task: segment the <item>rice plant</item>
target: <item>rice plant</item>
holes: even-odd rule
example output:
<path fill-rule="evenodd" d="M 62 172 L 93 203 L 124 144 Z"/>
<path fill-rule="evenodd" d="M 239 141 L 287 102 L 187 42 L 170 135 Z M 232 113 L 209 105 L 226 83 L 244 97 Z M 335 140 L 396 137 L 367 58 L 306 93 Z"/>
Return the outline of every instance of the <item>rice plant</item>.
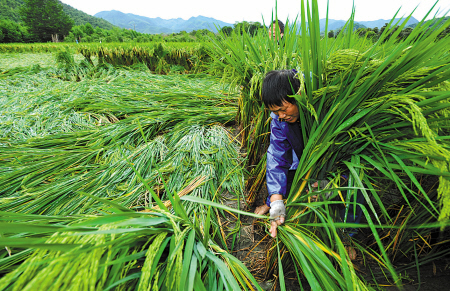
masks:
<path fill-rule="evenodd" d="M 317 1 L 301 1 L 300 30 L 297 38 L 297 23 L 289 24 L 280 46 L 265 34 L 252 38 L 246 34 L 223 38 L 212 43 L 215 66 L 224 68 L 226 78 L 242 86 L 239 114 L 237 118 L 243 131 L 243 139 L 248 142 L 249 166 L 255 167 L 254 178 L 248 186 L 258 190 L 262 181 L 265 148 L 268 129 L 268 116 L 259 99 L 260 84 L 265 73 L 274 69 L 297 69 L 304 86 L 296 97 L 300 112 L 300 125 L 305 147 L 287 203 L 288 207 L 288 222 L 280 228 L 279 238 L 281 255 L 275 246 L 268 262 L 268 275 L 276 270 L 275 263 L 292 266 L 305 277 L 314 290 L 367 289 L 359 278 L 345 251 L 341 229 L 356 226 L 343 224 L 333 215 L 333 205 L 341 203 L 355 203 L 352 198 L 358 189 L 362 192 L 367 203 L 363 206 L 368 228 L 373 235 L 375 245 L 370 248 L 358 244 L 361 253 L 375 260 L 391 274 L 394 283 L 399 284 L 398 278 L 376 228 L 388 229 L 395 219 L 377 192 L 384 180 L 392 181 L 394 187 L 405 202 L 410 214 L 418 217 L 427 215 L 447 226 L 449 215 L 448 121 L 449 94 L 448 85 L 450 60 L 448 54 L 449 38 L 437 40 L 437 35 L 450 23 L 437 24 L 429 30 L 423 19 L 407 40 L 397 42 L 395 24 L 392 20 L 377 43 L 369 42 L 353 33 L 353 15 L 335 41 L 320 36 Z M 304 194 L 311 180 L 327 178 L 330 182 L 328 186 L 339 201 L 311 202 L 310 195 Z M 423 174 L 439 177 L 439 184 L 436 196 L 429 197 L 416 177 Z M 348 186 L 340 185 L 339 176 L 343 173 L 351 174 Z M 381 222 L 380 214 L 388 221 L 387 225 Z M 409 230 L 415 225 L 405 225 Z M 282 277 L 282 267 L 277 274 Z M 345 189 L 348 195 L 341 195 Z"/>
<path fill-rule="evenodd" d="M 171 199 L 174 213 L 154 209 L 147 213 L 140 213 L 128 210 L 117 204 L 109 203 L 110 213 L 97 216 L 44 216 L 32 215 L 24 216 L 1 212 L 0 217 L 2 229 L 7 237 L 0 237 L 1 244 L 17 248 L 32 247 L 36 249 L 24 262 L 0 279 L 0 290 L 33 290 L 37 287 L 41 290 L 81 289 L 124 290 L 253 290 L 262 290 L 251 274 L 243 264 L 208 238 L 209 227 L 201 217 L 191 220 L 186 217 L 191 217 L 175 194 Z M 21 259 L 22 253 L 16 253 L 11 256 L 0 260 L 0 270 L 9 270 L 17 259 Z"/>
<path fill-rule="evenodd" d="M 145 64 L 150 70 L 160 74 L 168 74 L 176 68 L 187 73 L 194 73 L 206 70 L 206 64 L 209 60 L 207 53 L 202 44 L 194 43 L 173 43 L 121 44 L 114 43 L 112 44 L 92 44 L 80 46 L 77 50 L 80 53 L 89 61 L 92 57 L 97 57 L 100 63 L 108 63 L 114 66 L 129 66 L 135 64 Z"/>
<path fill-rule="evenodd" d="M 0 183 L 3 187 L 0 195 L 2 211 L 18 213 L 25 215 L 97 215 L 109 210 L 104 203 L 112 201 L 135 211 L 150 212 L 160 198 L 166 202 L 171 201 L 171 193 L 179 192 L 189 186 L 193 179 L 201 177 L 203 183 L 194 190 L 193 195 L 215 201 L 221 201 L 224 190 L 238 196 L 242 192 L 244 180 L 239 146 L 222 125 L 232 121 L 235 110 L 236 97 L 228 94 L 226 89 L 213 79 L 205 76 L 184 76 L 164 77 L 152 75 L 147 69 L 120 69 L 120 76 L 111 80 L 100 78 L 67 79 L 54 78 L 49 69 L 38 73 L 19 71 L 3 83 L 7 93 L 2 101 L 6 102 L 1 112 L 7 115 L 1 124 L 6 130 L 0 150 Z M 67 127 L 57 128 L 56 118 L 42 119 L 43 114 L 49 118 L 54 114 L 65 120 L 71 119 L 71 114 L 85 117 L 89 122 L 84 128 Z M 9 262 L 17 257 L 16 265 L 24 261 L 32 252 L 26 248 L 11 259 L 8 254 L 17 254 L 16 248 L 0 250 L 0 256 Z M 184 202 L 193 220 L 207 212 L 206 205 Z M 213 208 L 208 219 L 211 230 L 219 229 L 218 215 L 224 215 Z M 226 239 L 221 232 L 213 231 L 209 237 L 227 250 Z M 69 54 L 65 54 L 64 66 L 78 66 Z M 33 127 L 36 134 L 29 134 Z M 154 192 L 157 199 L 150 194 Z"/>

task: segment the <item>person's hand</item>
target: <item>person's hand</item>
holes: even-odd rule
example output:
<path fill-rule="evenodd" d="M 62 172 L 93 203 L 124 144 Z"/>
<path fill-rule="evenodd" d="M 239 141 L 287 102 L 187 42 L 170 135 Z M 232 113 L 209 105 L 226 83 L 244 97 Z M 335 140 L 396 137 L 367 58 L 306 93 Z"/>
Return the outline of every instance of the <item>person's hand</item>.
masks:
<path fill-rule="evenodd" d="M 277 227 L 285 222 L 286 210 L 284 203 L 282 199 L 279 200 L 275 200 L 270 203 L 270 213 L 271 227 L 269 231 L 270 232 L 272 237 L 276 237 L 277 233 Z"/>

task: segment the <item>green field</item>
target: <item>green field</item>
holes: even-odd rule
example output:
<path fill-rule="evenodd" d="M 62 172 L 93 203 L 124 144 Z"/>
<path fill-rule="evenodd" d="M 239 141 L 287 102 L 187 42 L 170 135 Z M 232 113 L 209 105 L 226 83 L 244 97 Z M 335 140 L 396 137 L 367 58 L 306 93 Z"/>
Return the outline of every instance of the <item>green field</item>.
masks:
<path fill-rule="evenodd" d="M 436 38 L 445 27 L 417 26 L 405 40 L 394 39 L 395 28 L 387 28 L 376 43 L 353 32 L 351 19 L 337 39 L 323 39 L 310 20 L 308 27 L 288 26 L 281 46 L 263 34 L 252 36 L 245 34 L 220 35 L 206 43 L 174 44 L 88 44 L 77 46 L 42 44 L 0 46 L 0 246 L 0 290 L 261 290 L 265 280 L 283 290 L 309 285 L 313 290 L 361 290 L 382 289 L 381 285 L 402 286 L 402 272 L 449 256 L 447 230 L 450 214 L 450 54 L 450 38 Z M 260 99 L 261 82 L 268 71 L 288 68 L 310 73 L 298 75 L 303 83 L 302 92 L 295 96 L 301 115 L 300 125 L 304 140 L 304 150 L 287 203 L 287 221 L 280 229 L 276 240 L 263 238 L 270 224 L 268 217 L 252 214 L 253 203 L 260 203 L 264 182 L 270 118 Z M 351 194 L 358 190 L 364 194 L 364 218 L 357 237 L 350 241 L 340 231 L 348 225 L 339 221 L 334 205 L 353 202 Z M 324 174 L 334 199 L 313 200 L 307 185 Z M 240 249 L 249 220 L 264 234 L 248 248 Z M 353 265 L 345 249 L 350 245 L 358 251 L 359 258 Z M 260 262 L 252 251 L 261 243 L 268 247 Z M 340 184 L 340 173 L 351 173 L 347 186 Z M 237 260 L 237 252 L 248 252 L 243 261 Z"/>

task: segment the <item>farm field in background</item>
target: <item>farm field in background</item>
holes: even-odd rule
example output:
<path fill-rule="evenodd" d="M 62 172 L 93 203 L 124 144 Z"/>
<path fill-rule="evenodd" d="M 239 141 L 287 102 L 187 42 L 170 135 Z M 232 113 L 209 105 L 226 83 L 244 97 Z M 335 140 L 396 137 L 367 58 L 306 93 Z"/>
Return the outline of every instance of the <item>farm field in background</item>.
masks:
<path fill-rule="evenodd" d="M 161 74 L 166 74 L 171 72 L 186 73 L 195 73 L 202 72 L 207 70 L 207 64 L 210 60 L 205 47 L 203 43 L 184 43 L 180 42 L 164 43 L 88 43 L 87 44 L 61 43 L 25 44 L 0 44 L 0 53 L 55 53 L 59 51 L 66 51 L 72 54 L 80 54 L 90 61 L 99 58 L 104 62 L 117 66 L 129 66 L 135 64 L 146 64 L 151 71 Z M 6 59 L 5 62 L 12 61 Z"/>

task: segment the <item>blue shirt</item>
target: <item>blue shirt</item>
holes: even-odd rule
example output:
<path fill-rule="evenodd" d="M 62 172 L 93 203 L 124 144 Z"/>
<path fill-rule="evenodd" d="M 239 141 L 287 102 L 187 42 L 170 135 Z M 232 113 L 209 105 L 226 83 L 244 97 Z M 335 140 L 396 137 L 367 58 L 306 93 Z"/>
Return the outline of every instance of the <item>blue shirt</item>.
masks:
<path fill-rule="evenodd" d="M 279 120 L 277 115 L 271 113 L 270 115 L 272 119 L 271 124 L 270 143 L 267 154 L 266 179 L 269 197 L 274 194 L 280 194 L 286 196 L 287 181 L 287 174 L 289 170 L 295 170 L 299 164 L 298 156 L 301 156 L 304 147 L 299 125 L 297 122 L 293 123 L 289 123 Z"/>

